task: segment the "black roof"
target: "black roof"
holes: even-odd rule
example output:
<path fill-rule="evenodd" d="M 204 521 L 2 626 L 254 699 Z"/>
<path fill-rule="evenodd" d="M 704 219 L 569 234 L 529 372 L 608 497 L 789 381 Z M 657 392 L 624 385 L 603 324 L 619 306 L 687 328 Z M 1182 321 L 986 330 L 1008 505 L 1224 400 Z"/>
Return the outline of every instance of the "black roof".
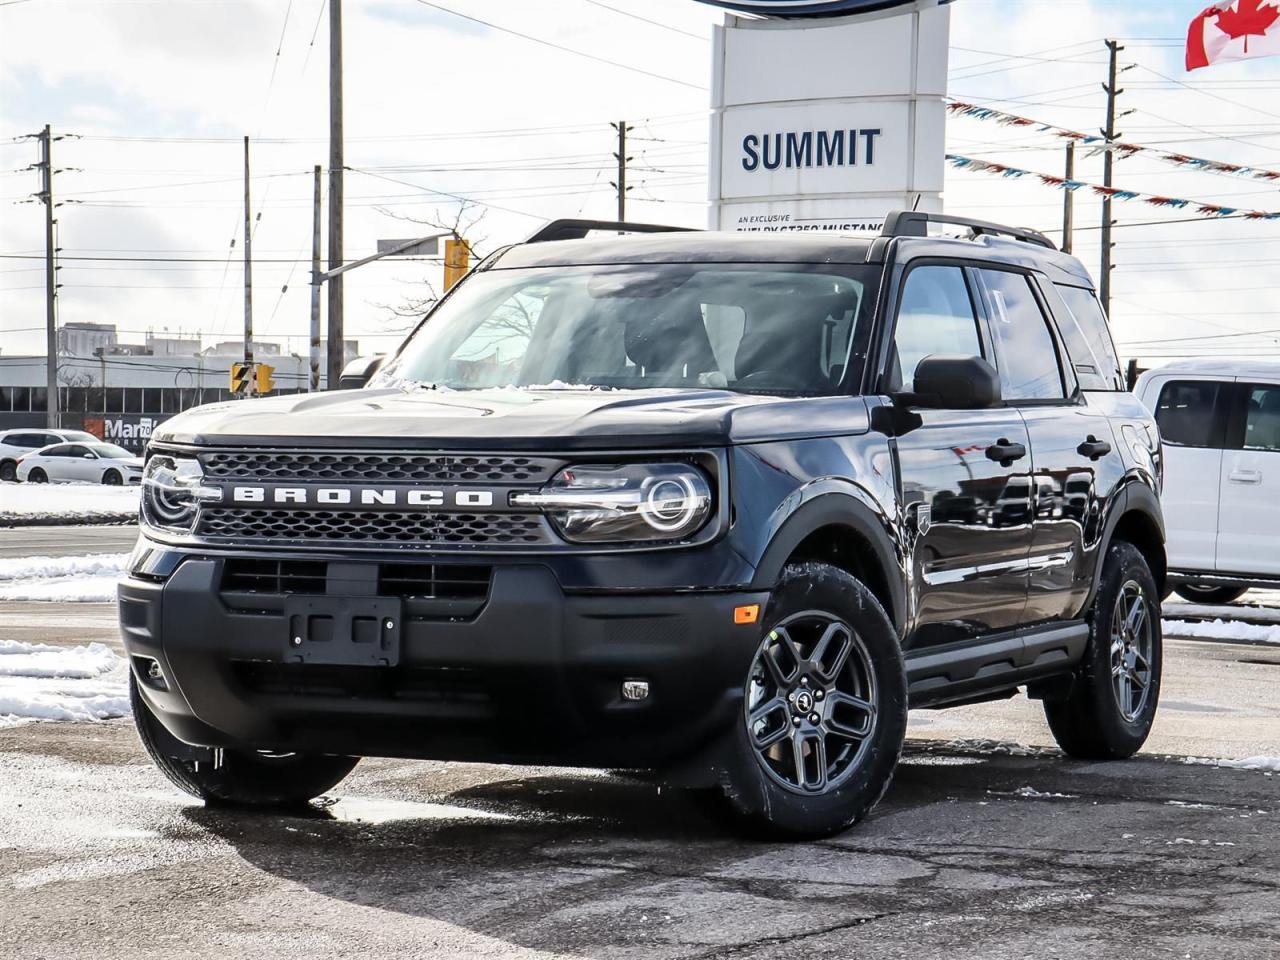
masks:
<path fill-rule="evenodd" d="M 643 263 L 756 263 L 857 264 L 882 262 L 888 242 L 899 244 L 897 259 L 931 257 L 977 260 L 1027 267 L 1043 271 L 1052 280 L 1070 285 L 1094 287 L 1084 264 L 1072 256 L 1044 246 L 999 236 L 980 235 L 967 239 L 943 237 L 866 237 L 822 231 L 754 233 L 693 231 L 642 234 L 593 236 L 583 239 L 517 244 L 497 253 L 485 266 L 490 269 Z"/>

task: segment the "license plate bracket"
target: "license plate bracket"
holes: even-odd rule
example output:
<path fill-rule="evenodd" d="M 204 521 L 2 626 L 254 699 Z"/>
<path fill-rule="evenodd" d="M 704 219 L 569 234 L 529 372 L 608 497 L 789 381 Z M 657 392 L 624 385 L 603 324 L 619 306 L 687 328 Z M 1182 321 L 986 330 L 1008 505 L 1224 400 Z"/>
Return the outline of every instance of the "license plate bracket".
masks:
<path fill-rule="evenodd" d="M 287 596 L 285 603 L 286 638 L 283 658 L 285 662 L 342 666 L 397 666 L 400 659 L 402 607 L 398 598 L 309 596 Z"/>

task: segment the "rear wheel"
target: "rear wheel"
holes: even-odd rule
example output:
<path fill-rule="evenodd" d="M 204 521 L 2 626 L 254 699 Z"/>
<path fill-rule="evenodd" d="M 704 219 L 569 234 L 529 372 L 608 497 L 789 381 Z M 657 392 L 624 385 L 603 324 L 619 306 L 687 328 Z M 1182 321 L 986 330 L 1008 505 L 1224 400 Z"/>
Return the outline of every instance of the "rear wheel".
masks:
<path fill-rule="evenodd" d="M 16 480 L 16 462 L 11 460 L 0 461 L 0 481 L 7 481 L 11 482 Z"/>
<path fill-rule="evenodd" d="M 189 759 L 193 751 L 166 730 L 139 695 L 136 678 L 130 676 L 130 697 L 136 727 L 143 744 L 155 764 L 179 789 L 211 805 L 222 804 L 257 807 L 285 807 L 302 805 L 331 789 L 344 779 L 357 764 L 358 758 L 345 756 L 278 754 L 265 751 L 212 749 L 208 760 Z"/>
<path fill-rule="evenodd" d="M 1124 759 L 1136 753 L 1147 739 L 1157 710 L 1162 672 L 1162 642 L 1159 594 L 1145 557 L 1133 545 L 1122 541 L 1112 544 L 1107 553 L 1101 583 L 1090 618 L 1090 639 L 1067 698 L 1045 701 L 1046 718 L 1057 743 L 1069 755 L 1083 759 Z"/>
<path fill-rule="evenodd" d="M 40 468 L 33 468 L 29 473 L 27 479 L 29 483 L 44 483 L 48 482 L 48 477 L 44 470 Z"/>
<path fill-rule="evenodd" d="M 1194 584 L 1181 584 L 1174 588 L 1176 593 L 1184 599 L 1193 603 L 1216 604 L 1225 604 L 1234 602 L 1248 592 L 1248 588 L 1227 586 L 1214 586 Z"/>
<path fill-rule="evenodd" d="M 104 474 L 101 482 L 105 485 L 122 485 L 122 477 L 120 473 L 114 469 L 109 469 Z"/>
<path fill-rule="evenodd" d="M 842 570 L 822 563 L 789 565 L 771 599 L 765 620 L 766 628 L 745 681 L 743 714 L 729 737 L 728 760 L 722 774 L 722 790 L 732 810 L 754 831 L 787 838 L 819 838 L 843 831 L 866 816 L 887 789 L 901 751 L 906 725 L 906 683 L 897 635 L 878 601 L 866 586 Z"/>

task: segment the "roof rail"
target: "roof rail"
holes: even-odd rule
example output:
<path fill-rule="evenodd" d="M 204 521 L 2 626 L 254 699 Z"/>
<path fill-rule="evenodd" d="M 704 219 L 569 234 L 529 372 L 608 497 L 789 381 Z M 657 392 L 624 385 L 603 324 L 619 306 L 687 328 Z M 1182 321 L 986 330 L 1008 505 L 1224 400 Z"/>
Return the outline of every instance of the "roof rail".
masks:
<path fill-rule="evenodd" d="M 691 232 L 697 228 L 617 221 L 601 221 L 585 219 L 558 219 L 548 223 L 531 235 L 525 243 L 535 243 L 585 238 L 591 231 L 609 231 L 635 233 Z"/>
<path fill-rule="evenodd" d="M 962 226 L 971 230 L 975 236 L 983 235 L 1006 236 L 1055 250 L 1056 246 L 1050 239 L 1040 232 L 1026 228 L 1010 227 L 990 222 L 938 213 L 915 211 L 896 211 L 888 214 L 881 232 L 881 237 L 924 237 L 928 235 L 928 225 L 932 223 Z"/>

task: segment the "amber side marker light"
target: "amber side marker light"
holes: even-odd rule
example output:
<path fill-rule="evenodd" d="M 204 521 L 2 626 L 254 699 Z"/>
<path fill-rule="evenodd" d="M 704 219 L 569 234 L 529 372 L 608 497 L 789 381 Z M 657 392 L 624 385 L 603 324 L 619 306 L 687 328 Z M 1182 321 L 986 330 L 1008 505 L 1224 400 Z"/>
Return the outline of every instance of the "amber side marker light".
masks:
<path fill-rule="evenodd" d="M 750 604 L 736 607 L 734 611 L 734 623 L 740 625 L 754 624 L 759 621 L 760 608 L 760 604 Z"/>

